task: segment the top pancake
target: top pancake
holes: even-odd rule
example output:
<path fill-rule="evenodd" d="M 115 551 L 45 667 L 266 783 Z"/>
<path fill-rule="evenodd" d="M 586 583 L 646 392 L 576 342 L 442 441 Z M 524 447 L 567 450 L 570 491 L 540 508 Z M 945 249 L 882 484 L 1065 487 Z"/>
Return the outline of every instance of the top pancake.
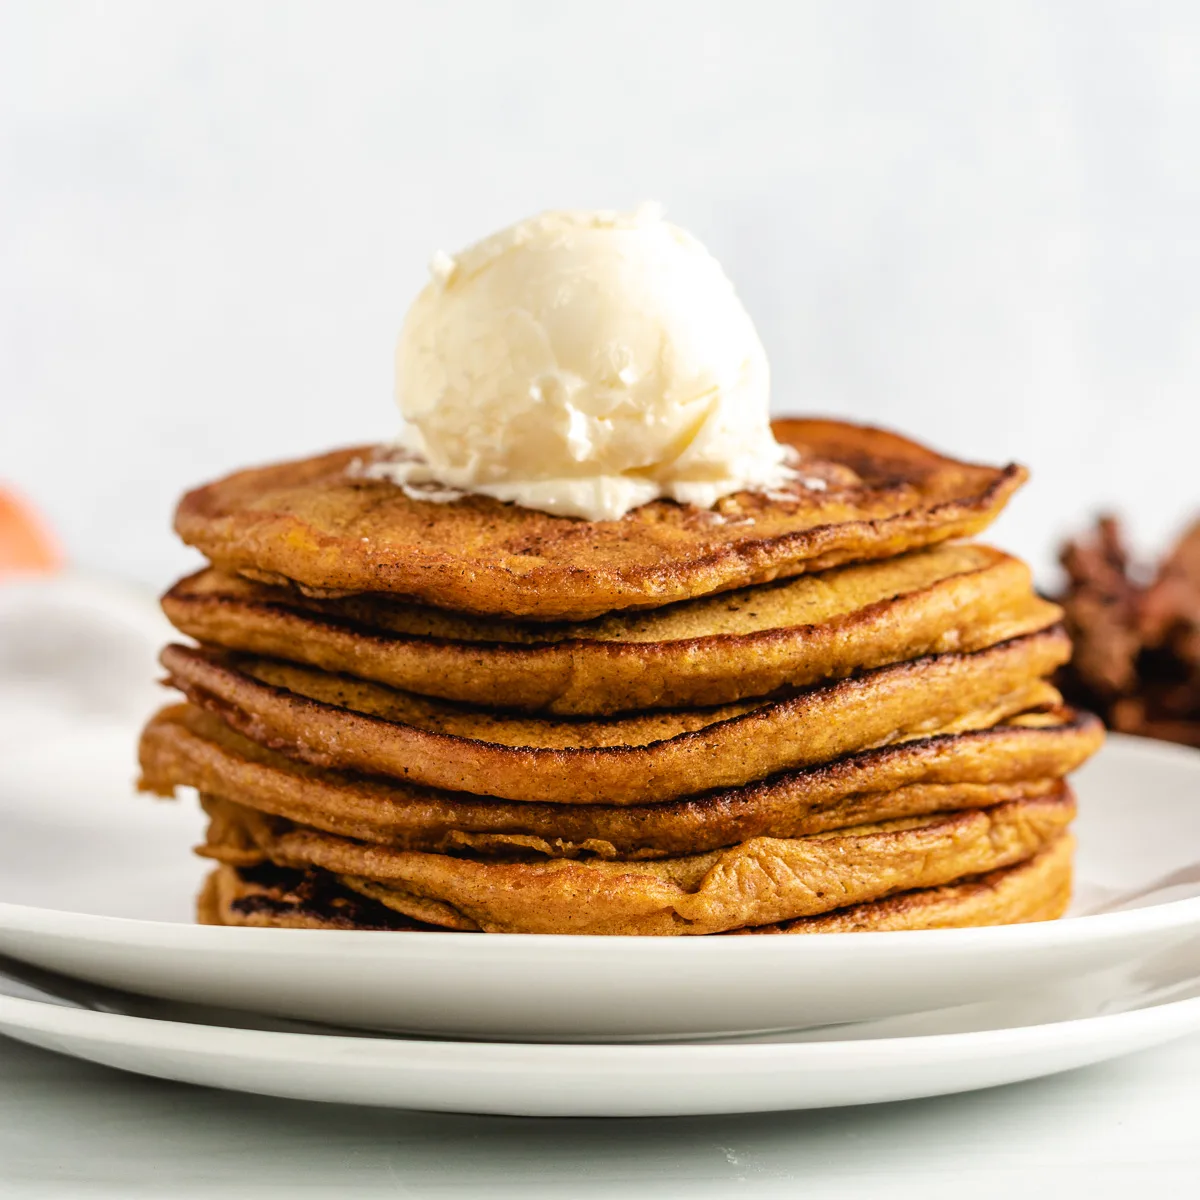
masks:
<path fill-rule="evenodd" d="M 773 423 L 776 437 L 801 452 L 801 479 L 783 492 L 736 494 L 707 511 L 659 500 L 614 521 L 591 522 L 555 516 L 473 495 L 447 504 L 416 500 L 392 483 L 355 476 L 352 465 L 376 452 L 362 447 L 238 473 L 185 495 L 176 514 L 175 530 L 219 567 L 271 583 L 292 583 L 316 593 L 386 593 L 461 612 L 551 620 L 584 620 L 620 609 L 645 608 L 852 562 L 890 557 L 911 549 L 977 533 L 991 522 L 1027 475 L 1021 467 L 994 468 L 958 462 L 884 430 L 830 421 L 786 419 Z"/>

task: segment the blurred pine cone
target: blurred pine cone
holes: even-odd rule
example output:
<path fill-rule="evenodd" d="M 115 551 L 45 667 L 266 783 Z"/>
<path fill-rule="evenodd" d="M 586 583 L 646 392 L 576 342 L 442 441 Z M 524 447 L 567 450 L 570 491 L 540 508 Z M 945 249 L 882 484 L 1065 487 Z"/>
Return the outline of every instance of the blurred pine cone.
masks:
<path fill-rule="evenodd" d="M 1089 536 L 1067 543 L 1059 556 L 1067 575 L 1067 591 L 1059 598 L 1074 645 L 1073 657 L 1058 681 L 1069 701 L 1100 713 L 1112 729 L 1200 747 L 1200 520 L 1191 526 L 1156 570 L 1142 574 L 1133 567 L 1117 519 L 1105 515 Z"/>

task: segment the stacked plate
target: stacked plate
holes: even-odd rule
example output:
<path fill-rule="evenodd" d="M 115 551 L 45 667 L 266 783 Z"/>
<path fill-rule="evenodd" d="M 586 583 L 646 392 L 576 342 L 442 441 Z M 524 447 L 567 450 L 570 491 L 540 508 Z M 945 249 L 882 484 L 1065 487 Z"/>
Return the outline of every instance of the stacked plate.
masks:
<path fill-rule="evenodd" d="M 151 602 L 85 580 L 7 587 L 0 594 L 0 954 L 0 1030 L 32 1043 L 147 1074 L 282 1096 L 472 1112 L 581 1115 L 714 1113 L 873 1102 L 991 1086 L 1091 1063 L 1200 1029 L 1200 754 L 1117 737 L 1075 777 L 1080 806 L 1074 907 L 1061 921 L 984 928 L 785 937 L 658 938 L 261 929 L 193 925 L 192 902 L 202 871 L 186 854 L 203 830 L 191 805 L 151 804 L 132 797 L 130 749 L 150 699 L 132 683 L 148 676 L 164 631 Z M 52 614 L 57 636 L 40 636 Z"/>

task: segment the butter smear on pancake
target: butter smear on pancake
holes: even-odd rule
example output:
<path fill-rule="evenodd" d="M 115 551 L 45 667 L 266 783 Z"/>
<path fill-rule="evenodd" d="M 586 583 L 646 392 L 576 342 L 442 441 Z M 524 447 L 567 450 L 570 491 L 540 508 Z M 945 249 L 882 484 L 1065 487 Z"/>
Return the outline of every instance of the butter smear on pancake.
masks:
<path fill-rule="evenodd" d="M 617 519 L 638 506 L 663 497 L 705 508 L 735 491 L 770 491 L 794 482 L 789 449 L 776 442 L 769 425 L 769 368 L 755 327 L 719 263 L 693 236 L 663 220 L 658 206 L 644 206 L 631 214 L 601 211 L 548 212 L 510 227 L 453 256 L 438 254 L 431 265 L 431 278 L 408 312 L 396 351 L 396 396 L 405 423 L 395 449 L 364 468 L 369 475 L 391 479 L 421 499 L 448 500 L 470 491 L 551 513 L 594 520 Z"/>

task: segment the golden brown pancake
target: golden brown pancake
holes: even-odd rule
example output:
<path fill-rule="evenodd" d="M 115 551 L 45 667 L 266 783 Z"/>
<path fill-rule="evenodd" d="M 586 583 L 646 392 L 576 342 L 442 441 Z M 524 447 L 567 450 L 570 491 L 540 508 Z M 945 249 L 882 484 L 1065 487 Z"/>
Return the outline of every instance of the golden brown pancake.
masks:
<path fill-rule="evenodd" d="M 353 466 L 377 452 L 369 446 L 303 460 L 243 471 L 185 495 L 176 513 L 176 532 L 220 568 L 271 583 L 290 582 L 318 592 L 389 593 L 455 611 L 543 619 L 587 619 L 620 609 L 651 607 L 851 562 L 879 559 L 982 531 L 1027 476 L 1021 467 L 992 468 L 954 461 L 889 432 L 833 421 L 788 419 L 774 422 L 776 437 L 800 451 L 802 480 L 780 492 L 728 496 L 710 512 L 660 500 L 614 521 L 591 522 L 555 516 L 474 495 L 446 504 L 413 499 L 395 484 L 354 475 Z"/>
<path fill-rule="evenodd" d="M 1063 833 L 1030 861 L 939 888 L 902 893 L 885 900 L 859 905 L 814 917 L 800 918 L 790 922 L 732 931 L 741 935 L 873 932 L 965 927 L 1048 921 L 1064 915 L 1071 900 L 1074 839 Z"/>
<path fill-rule="evenodd" d="M 143 788 L 166 796 L 182 785 L 339 836 L 410 850 L 632 859 L 672 857 L 715 849 L 760 837 L 792 838 L 848 826 L 990 805 L 1062 791 L 1061 778 L 1097 749 L 1104 735 L 1098 719 L 1066 710 L 1022 717 L 983 732 L 919 739 L 737 788 L 666 803 L 631 806 L 531 804 L 439 791 L 400 781 L 369 779 L 297 763 L 242 737 L 213 715 L 189 706 L 174 706 L 161 711 L 145 729 L 139 750 Z"/>
<path fill-rule="evenodd" d="M 203 800 L 213 822 L 201 853 L 236 866 L 254 865 L 253 858 L 296 869 L 319 868 L 336 874 L 345 886 L 409 917 L 443 927 L 501 932 L 663 935 L 697 935 L 795 920 L 921 888 L 937 887 L 1029 860 L 1061 836 L 1075 813 L 1070 794 L 1014 801 L 985 809 L 887 822 L 795 839 L 756 838 L 726 850 L 648 862 L 530 858 L 502 860 L 396 850 L 321 833 L 211 796 Z"/>
<path fill-rule="evenodd" d="M 1042 679 L 1068 658 L 1070 642 L 1058 627 L 972 654 L 945 654 L 894 665 L 778 700 L 587 721 L 499 715 L 488 710 L 461 707 L 298 665 L 172 645 L 161 655 L 172 684 L 255 741 L 316 765 L 395 777 L 443 789 L 527 801 L 621 804 L 656 803 L 715 788 L 736 786 L 783 771 L 827 762 L 857 751 L 934 733 L 986 728 L 1027 709 L 1058 704 L 1058 693 Z"/>
<path fill-rule="evenodd" d="M 938 888 L 909 891 L 888 898 L 789 922 L 729 931 L 729 935 L 748 935 L 886 931 L 977 926 L 1052 920 L 1062 915 L 1070 901 L 1071 888 L 1072 839 L 1063 834 L 1035 857 L 1023 863 Z M 221 863 L 208 877 L 198 905 L 200 923 L 301 928 L 405 929 L 431 931 L 439 928 L 413 921 L 342 886 L 329 873 L 312 870 L 303 872 L 274 868 L 238 868 Z"/>
<path fill-rule="evenodd" d="M 283 658 L 430 696 L 482 705 L 574 715 L 721 704 L 842 677 L 856 671 L 942 652 L 976 650 L 1054 625 L 1062 611 L 1033 594 L 1028 566 L 987 546 L 952 544 L 646 611 L 616 613 L 589 622 L 548 624 L 473 618 L 377 595 L 315 600 L 294 589 L 272 587 L 209 568 L 176 584 L 163 599 L 164 612 L 178 629 L 202 642 L 256 655 Z"/>

